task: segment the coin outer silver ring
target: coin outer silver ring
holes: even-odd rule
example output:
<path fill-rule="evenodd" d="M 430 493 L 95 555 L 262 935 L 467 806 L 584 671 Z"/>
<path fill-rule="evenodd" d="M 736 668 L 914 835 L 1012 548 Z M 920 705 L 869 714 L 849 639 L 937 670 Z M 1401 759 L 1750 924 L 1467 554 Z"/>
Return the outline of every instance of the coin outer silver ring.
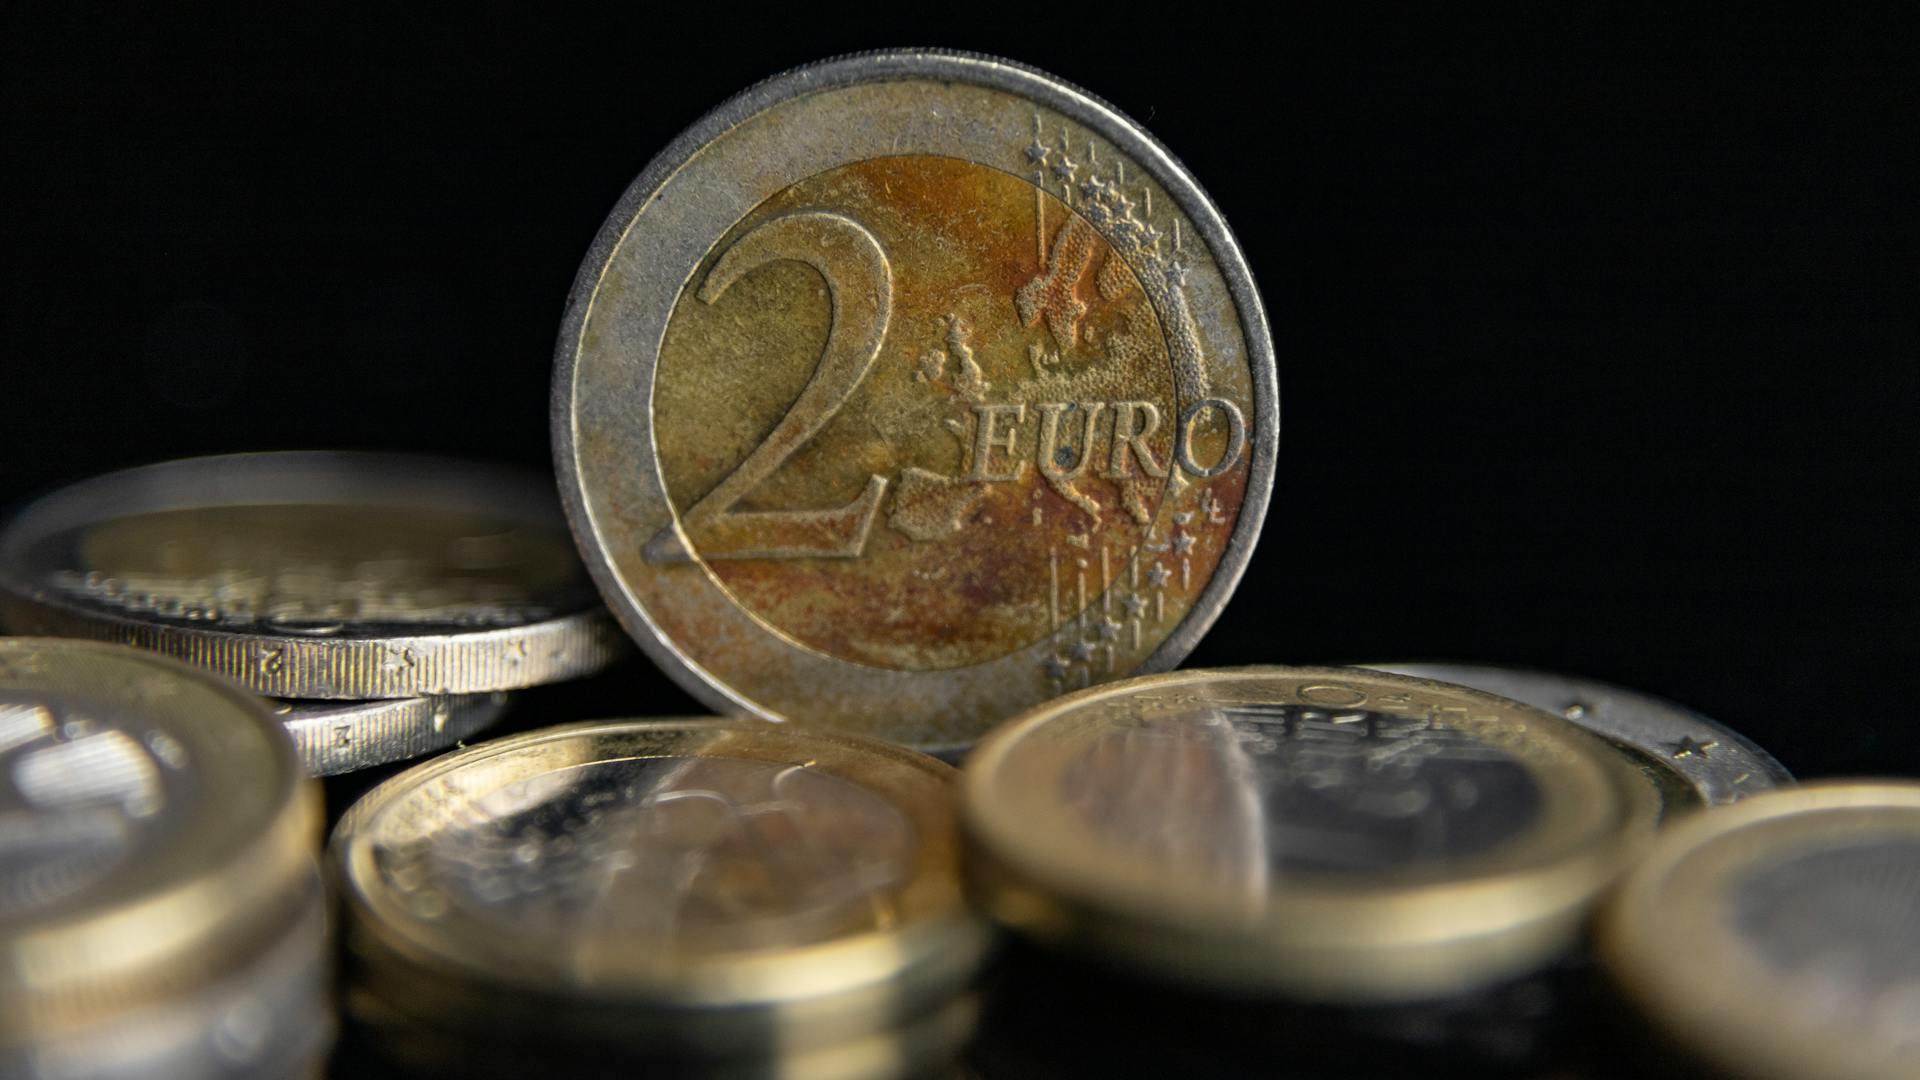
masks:
<path fill-rule="evenodd" d="M 491 725 L 506 711 L 511 697 L 502 693 L 348 702 L 282 702 L 274 712 L 292 737 L 309 776 L 330 776 L 417 757 L 454 745 Z"/>
<path fill-rule="evenodd" d="M 746 712 L 776 720 L 785 719 L 724 684 L 681 650 L 628 594 L 596 536 L 576 460 L 573 390 L 577 348 L 600 276 L 631 223 L 669 177 L 705 145 L 756 114 L 792 98 L 869 82 L 918 79 L 973 84 L 1023 97 L 1096 130 L 1153 175 L 1180 207 L 1212 254 L 1238 314 L 1252 386 L 1253 417 L 1248 433 L 1249 474 L 1235 529 L 1210 580 L 1186 616 L 1143 663 L 1115 678 L 1170 671 L 1195 647 L 1218 616 L 1243 575 L 1264 521 L 1273 479 L 1280 427 L 1277 372 L 1265 309 L 1247 263 L 1222 214 L 1184 165 L 1146 130 L 1099 97 L 1036 68 L 994 56 L 955 50 L 905 49 L 848 54 L 791 69 L 753 85 L 709 112 L 660 151 L 623 193 L 597 233 L 576 275 L 556 345 L 551 424 L 561 499 L 586 567 L 618 621 L 666 674 L 697 700 L 720 713 Z M 649 349 L 635 361 L 636 380 L 650 384 L 658 357 Z M 962 753 L 969 742 L 915 747 L 927 752 Z"/>
<path fill-rule="evenodd" d="M 1791 773 L 1763 749 L 1725 725 L 1665 699 L 1600 682 L 1523 668 L 1447 663 L 1366 664 L 1369 668 L 1467 686 L 1552 712 L 1598 734 L 1635 749 L 1686 780 L 1708 805 L 1720 805 L 1795 782 Z"/>
<path fill-rule="evenodd" d="M 262 634 L 147 621 L 82 605 L 31 580 L 16 567 L 0 564 L 0 623 L 12 634 L 98 640 L 131 645 L 221 674 L 256 694 L 276 698 L 366 700 L 493 692 L 547 684 L 588 674 L 617 661 L 627 650 L 622 634 L 603 610 L 591 609 L 522 625 L 470 631 L 360 638 Z M 189 459 L 136 468 L 83 481 L 33 502 L 13 517 L 0 539 L 10 539 L 14 530 L 42 509 L 94 484 L 136 482 L 213 462 L 324 468 L 329 461 L 362 467 L 383 460 L 417 468 L 436 459 L 412 455 L 317 452 L 290 452 Z M 480 475 L 505 474 L 473 463 L 444 461 L 445 468 Z"/>

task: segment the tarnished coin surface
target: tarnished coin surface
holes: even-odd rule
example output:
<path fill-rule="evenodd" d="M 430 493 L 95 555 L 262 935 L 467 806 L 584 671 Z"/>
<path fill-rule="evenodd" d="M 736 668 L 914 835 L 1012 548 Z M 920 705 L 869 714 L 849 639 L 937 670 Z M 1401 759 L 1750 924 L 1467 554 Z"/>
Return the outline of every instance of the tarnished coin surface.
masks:
<path fill-rule="evenodd" d="M 613 211 L 580 271 L 558 342 L 553 424 L 562 493 L 590 570 L 627 630 L 686 688 L 716 708 L 831 725 L 938 750 L 964 746 L 995 721 L 1062 692 L 1178 663 L 1211 623 L 1241 575 L 1265 511 L 1277 441 L 1277 392 L 1269 329 L 1247 268 L 1217 210 L 1177 161 L 1136 125 L 1093 97 L 1037 71 L 981 56 L 899 51 L 831 60 L 759 84 L 700 121 L 650 164 Z"/>
<path fill-rule="evenodd" d="M 594 721 L 522 734 L 450 753 L 389 780 L 353 807 L 336 828 L 331 850 L 345 894 L 359 984 L 420 1024 L 546 1044 L 576 1038 L 609 1048 L 729 1056 L 828 1043 L 874 1032 L 952 997 L 980 962 L 985 933 L 962 902 L 956 864 L 952 769 L 928 757 L 875 740 L 739 720 Z"/>
<path fill-rule="evenodd" d="M 1659 796 L 1646 776 L 1597 737 L 1540 710 L 1462 687 L 1360 669 L 1275 667 L 1179 672 L 1093 688 L 1038 707 L 993 732 L 967 761 L 963 784 L 965 829 L 981 857 L 973 884 L 990 913 L 1043 942 L 1102 954 L 1160 976 L 1219 989 L 1275 991 L 1319 1001 L 1363 1002 L 1438 996 L 1525 971 L 1573 942 L 1582 915 L 1655 825 Z"/>
<path fill-rule="evenodd" d="M 1677 778 L 1704 804 L 1722 804 L 1794 782 L 1790 773 L 1768 753 L 1727 726 L 1664 699 L 1587 679 L 1509 667 L 1445 663 L 1393 663 L 1368 666 L 1418 677 L 1469 686 L 1557 713 L 1619 745 L 1659 772 Z"/>
<path fill-rule="evenodd" d="M 303 778 L 289 739 L 257 697 L 165 658 L 105 643 L 0 637 L 0 1045 L 30 1044 L 101 1020 L 102 1015 L 193 988 L 230 966 L 311 880 L 320 812 L 318 790 Z"/>
<path fill-rule="evenodd" d="M 560 680 L 593 671 L 619 655 L 623 643 L 578 564 L 552 493 L 542 478 L 512 470 L 425 457 L 339 452 L 250 454 L 183 460 L 110 474 L 72 485 L 28 505 L 0 531 L 0 617 L 15 632 L 97 638 L 135 644 L 216 671 L 261 694 L 285 698 L 370 699 L 496 691 Z"/>
<path fill-rule="evenodd" d="M 1920 783 L 1824 782 L 1757 795 L 1732 806 L 1710 810 L 1667 831 L 1627 878 L 1600 923 L 1599 957 L 1649 1020 L 1726 1075 L 1793 1080 L 1833 1077 L 1890 1078 L 1920 1076 Z"/>
<path fill-rule="evenodd" d="M 274 712 L 293 738 L 309 776 L 335 775 L 411 758 L 446 748 L 471 737 L 499 719 L 512 699 L 505 693 L 349 702 L 274 702 Z"/>

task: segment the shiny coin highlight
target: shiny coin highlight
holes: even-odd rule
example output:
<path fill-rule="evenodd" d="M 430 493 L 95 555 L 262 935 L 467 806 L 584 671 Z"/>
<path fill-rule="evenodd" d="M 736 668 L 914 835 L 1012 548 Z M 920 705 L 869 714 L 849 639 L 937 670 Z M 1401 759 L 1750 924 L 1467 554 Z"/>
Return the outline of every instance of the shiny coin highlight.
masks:
<path fill-rule="evenodd" d="M 497 691 L 555 681 L 593 671 L 620 654 L 621 641 L 583 574 L 545 481 L 516 471 L 429 458 L 358 453 L 279 453 L 188 459 L 86 480 L 29 504 L 0 533 L 0 616 L 14 631 L 121 641 L 171 655 L 229 677 L 260 694 L 285 698 L 369 699 Z"/>
<path fill-rule="evenodd" d="M 391 779 L 354 806 L 336 829 L 332 850 L 347 903 L 358 984 L 389 1013 L 427 1030 L 552 1047 L 575 1041 L 615 1055 L 706 1058 L 777 1055 L 887 1031 L 954 998 L 980 961 L 985 933 L 961 902 L 949 768 L 927 757 L 873 740 L 718 719 L 591 722 L 527 733 L 454 752 Z"/>
<path fill-rule="evenodd" d="M 963 786 L 965 830 L 980 855 L 975 888 L 996 918 L 1031 937 L 1132 964 L 1157 976 L 1225 990 L 1264 990 L 1329 1002 L 1367 1002 L 1440 996 L 1525 971 L 1569 946 L 1588 907 L 1654 827 L 1659 797 L 1645 776 L 1600 740 L 1558 717 L 1466 688 L 1357 669 L 1276 667 L 1180 672 L 1087 690 L 1035 709 L 992 733 L 968 760 Z"/>
<path fill-rule="evenodd" d="M 1277 393 L 1269 330 L 1246 265 L 1218 212 L 1188 173 L 1143 130 L 1096 99 L 1043 73 L 983 56 L 892 51 L 826 61 L 759 84 L 700 121 L 650 164 L 613 211 L 581 269 L 558 343 L 553 425 L 562 493 L 591 571 L 618 618 L 667 671 L 709 705 L 883 736 L 928 750 L 962 748 L 998 719 L 1071 689 L 1175 665 L 1198 641 L 1239 580 L 1264 516 L 1277 442 Z"/>
<path fill-rule="evenodd" d="M 511 697 L 503 693 L 430 698 L 412 698 L 355 702 L 275 702 L 274 712 L 293 738 L 309 776 L 335 775 L 420 756 L 465 741 L 495 722 L 506 710 Z"/>
<path fill-rule="evenodd" d="M 256 697 L 165 658 L 100 642 L 0 638 L 0 910 L 0 1062 L 64 1062 L 75 1076 L 245 1074 L 325 1049 L 328 1015 L 268 1018 L 257 1044 L 214 1046 L 222 1012 L 190 1004 L 231 993 L 279 995 L 296 1011 L 318 1000 L 325 975 L 314 857 L 319 819 L 318 790 L 303 778 L 287 736 Z"/>

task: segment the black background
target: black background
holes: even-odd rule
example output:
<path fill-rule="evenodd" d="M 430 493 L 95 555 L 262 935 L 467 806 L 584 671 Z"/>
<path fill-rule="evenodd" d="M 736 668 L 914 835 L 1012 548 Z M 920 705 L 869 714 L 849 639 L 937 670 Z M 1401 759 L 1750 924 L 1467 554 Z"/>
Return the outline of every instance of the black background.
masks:
<path fill-rule="evenodd" d="M 1272 511 L 1244 585 L 1190 664 L 1456 658 L 1576 671 L 1673 697 L 1742 729 L 1803 775 L 1920 773 L 1913 478 L 1920 461 L 1915 195 L 1916 51 L 1892 27 L 1696 22 L 1572 9 L 1521 25 L 1393 18 L 1266 26 L 1186 7 L 1156 14 L 1085 5 L 931 6 L 885 17 L 826 7 L 776 22 L 716 4 L 673 13 L 637 2 L 605 13 L 541 5 L 382 10 L 349 23 L 256 6 L 217 15 L 8 8 L 0 35 L 0 502 L 112 467 L 214 451 L 333 447 L 428 449 L 547 467 L 551 344 L 578 260 L 625 185 L 673 134 L 738 89 L 796 63 L 883 44 L 934 44 L 1006 54 L 1085 85 L 1146 125 L 1193 169 L 1238 232 L 1274 321 L 1284 421 Z M 638 659 L 598 697 L 552 699 L 604 712 L 688 711 L 692 703 Z"/>

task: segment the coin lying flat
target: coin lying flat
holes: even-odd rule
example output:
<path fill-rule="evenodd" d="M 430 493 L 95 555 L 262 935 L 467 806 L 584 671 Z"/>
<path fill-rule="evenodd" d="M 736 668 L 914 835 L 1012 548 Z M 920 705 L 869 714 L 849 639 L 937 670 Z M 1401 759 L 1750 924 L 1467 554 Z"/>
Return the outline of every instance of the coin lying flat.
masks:
<path fill-rule="evenodd" d="M 1653 827 L 1659 799 L 1645 775 L 1591 733 L 1530 707 L 1461 687 L 1359 669 L 1274 667 L 1180 672 L 1090 689 L 1034 709 L 993 732 L 968 759 L 963 782 L 963 825 L 980 858 L 974 888 L 995 918 L 1034 938 L 1132 965 L 1158 977 L 1225 990 L 1274 991 L 1316 1001 L 1363 1002 L 1440 996 L 1528 970 L 1571 944 L 1583 913 Z"/>
<path fill-rule="evenodd" d="M 1731 1075 L 1760 1078 L 1911 1077 L 1920 1073 L 1920 785 L 1910 783 L 1818 783 L 1763 794 L 1700 815 L 1669 830 L 1627 878 L 1602 920 L 1598 954 L 1628 995 L 1675 1041 Z"/>
<path fill-rule="evenodd" d="M 1705 804 L 1721 804 L 1794 782 L 1791 774 L 1765 751 L 1726 726 L 1668 701 L 1603 683 L 1563 675 L 1504 667 L 1445 663 L 1396 663 L 1369 666 L 1384 670 L 1477 688 L 1561 715 L 1623 747 L 1663 773 L 1675 776 Z"/>
<path fill-rule="evenodd" d="M 288 738 L 257 698 L 165 658 L 103 643 L 0 638 L 0 1045 L 14 1052 L 100 1025 L 160 999 L 192 993 L 239 962 L 311 888 L 319 815 L 319 793 L 302 775 Z"/>
<path fill-rule="evenodd" d="M 819 63 L 759 84 L 700 121 L 650 164 L 612 212 L 579 274 L 557 348 L 553 426 L 563 499 L 591 571 L 618 618 L 668 672 L 711 706 L 877 734 L 930 750 L 965 746 L 995 721 L 1067 690 L 1175 665 L 1196 643 L 1238 582 L 1265 512 L 1277 439 L 1277 394 L 1269 332 L 1249 272 L 1217 211 L 1186 171 L 1143 130 L 1096 99 L 1047 75 L 990 57 L 891 51 Z"/>
<path fill-rule="evenodd" d="M 980 962 L 985 932 L 965 908 L 958 883 L 950 768 L 922 755 L 874 740 L 732 720 L 594 721 L 517 735 L 450 753 L 389 780 L 351 808 L 336 829 L 331 850 L 345 897 L 358 984 L 413 1022 L 478 1039 L 550 1046 L 576 1041 L 612 1053 L 737 1057 L 832 1044 L 890 1029 L 953 998 Z"/>
<path fill-rule="evenodd" d="M 496 691 L 544 683 L 591 672 L 620 654 L 620 638 L 582 572 L 549 489 L 539 478 L 511 470 L 423 457 L 324 452 L 252 454 L 175 461 L 86 480 L 29 504 L 0 533 L 0 616 L 12 631 L 121 641 L 171 655 L 222 674 L 261 694 L 282 698 L 371 699 Z"/>
<path fill-rule="evenodd" d="M 415 757 L 451 746 L 488 727 L 506 711 L 510 697 L 503 693 L 392 699 L 366 702 L 277 702 L 273 711 L 292 736 L 309 776 L 335 775 Z"/>

